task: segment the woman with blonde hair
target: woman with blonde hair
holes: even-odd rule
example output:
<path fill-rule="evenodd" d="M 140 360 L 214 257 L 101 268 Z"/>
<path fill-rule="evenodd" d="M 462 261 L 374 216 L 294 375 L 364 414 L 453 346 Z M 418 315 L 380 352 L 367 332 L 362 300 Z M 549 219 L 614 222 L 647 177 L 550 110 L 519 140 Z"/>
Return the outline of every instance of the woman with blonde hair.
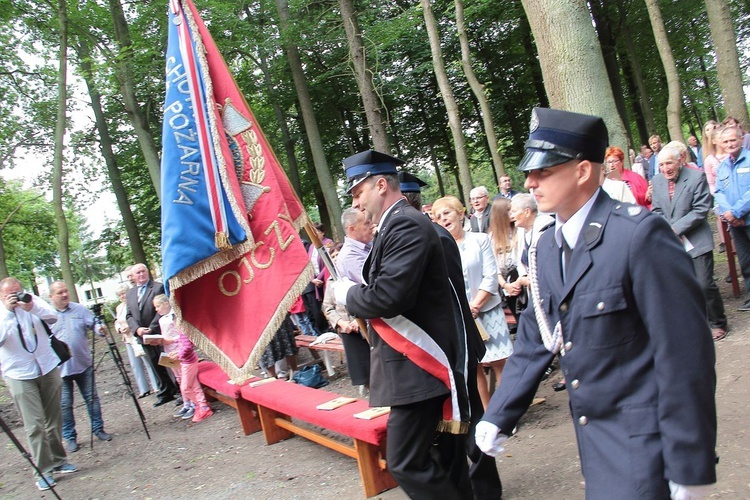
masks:
<path fill-rule="evenodd" d="M 711 194 L 713 195 L 715 188 L 717 170 L 719 165 L 727 156 L 719 142 L 719 137 L 724 129 L 724 126 L 717 123 L 712 120 L 706 123 L 703 130 L 703 163 L 704 169 Z"/>
<path fill-rule="evenodd" d="M 465 210 L 461 202 L 454 196 L 446 196 L 434 201 L 432 208 L 433 220 L 445 228 L 454 237 L 460 252 L 465 284 L 465 291 L 470 307 L 472 315 L 488 336 L 485 340 L 486 352 L 477 371 L 478 386 L 483 405 L 486 409 L 490 396 L 488 384 L 484 372 L 483 365 L 488 366 L 494 371 L 498 385 L 507 358 L 513 350 L 507 323 L 505 317 L 503 302 L 498 290 L 497 267 L 489 236 L 483 233 L 468 232 L 464 231 Z"/>
<path fill-rule="evenodd" d="M 518 320 L 518 311 L 516 305 L 518 299 L 524 291 L 523 285 L 518 280 L 519 276 L 518 263 L 520 256 L 517 251 L 516 227 L 510 217 L 511 200 L 507 198 L 497 198 L 492 202 L 490 217 L 490 230 L 489 234 L 491 241 L 493 253 L 495 255 L 498 272 L 497 278 L 500 291 L 505 297 L 506 306 Z"/>

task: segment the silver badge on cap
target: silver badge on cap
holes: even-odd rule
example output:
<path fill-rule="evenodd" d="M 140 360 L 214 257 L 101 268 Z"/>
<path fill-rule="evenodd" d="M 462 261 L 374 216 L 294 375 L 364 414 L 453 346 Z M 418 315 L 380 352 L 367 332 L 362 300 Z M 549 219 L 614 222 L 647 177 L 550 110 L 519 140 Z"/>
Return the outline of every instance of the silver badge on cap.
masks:
<path fill-rule="evenodd" d="M 631 216 L 635 216 L 639 215 L 642 211 L 642 208 L 639 206 L 630 206 L 632 207 L 628 207 L 628 214 Z"/>
<path fill-rule="evenodd" d="M 538 128 L 539 124 L 539 118 L 538 120 L 536 109 L 533 109 L 532 112 L 530 124 L 530 133 L 532 133 Z"/>

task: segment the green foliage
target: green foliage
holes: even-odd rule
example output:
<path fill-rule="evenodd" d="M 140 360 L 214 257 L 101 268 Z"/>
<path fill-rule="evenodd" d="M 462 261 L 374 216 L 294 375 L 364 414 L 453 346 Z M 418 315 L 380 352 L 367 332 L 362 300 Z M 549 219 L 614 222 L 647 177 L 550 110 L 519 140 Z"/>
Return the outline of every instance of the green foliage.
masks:
<path fill-rule="evenodd" d="M 2 227 L 0 234 L 5 256 L 5 263 L 9 275 L 17 277 L 27 286 L 33 285 L 35 275 L 53 275 L 58 274 L 57 268 L 56 231 L 52 206 L 45 198 L 43 193 L 35 189 L 24 189 L 19 181 L 5 181 L 0 178 L 0 223 Z"/>

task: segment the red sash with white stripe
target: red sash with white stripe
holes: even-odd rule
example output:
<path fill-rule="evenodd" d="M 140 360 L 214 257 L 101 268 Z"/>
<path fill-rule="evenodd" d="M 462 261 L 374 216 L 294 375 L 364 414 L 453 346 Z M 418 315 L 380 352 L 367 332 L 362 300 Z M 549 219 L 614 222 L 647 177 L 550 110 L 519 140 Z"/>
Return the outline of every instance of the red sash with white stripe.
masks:
<path fill-rule="evenodd" d="M 450 391 L 450 396 L 445 402 L 443 408 L 443 420 L 438 427 L 439 431 L 460 434 L 466 433 L 468 429 L 468 410 L 466 402 L 460 400 L 451 363 L 443 350 L 422 328 L 402 315 L 391 318 L 375 318 L 369 320 L 371 325 L 382 339 L 395 350 L 405 355 L 411 361 L 419 367 L 442 382 Z"/>

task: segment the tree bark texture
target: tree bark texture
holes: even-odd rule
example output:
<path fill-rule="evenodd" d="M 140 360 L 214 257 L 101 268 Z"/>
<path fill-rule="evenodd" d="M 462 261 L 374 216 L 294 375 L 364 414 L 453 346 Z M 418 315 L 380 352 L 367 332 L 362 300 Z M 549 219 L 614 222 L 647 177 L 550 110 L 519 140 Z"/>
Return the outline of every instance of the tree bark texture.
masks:
<path fill-rule="evenodd" d="M 522 0 L 537 47 L 550 106 L 554 108 L 603 117 L 608 129 L 610 144 L 627 149 L 627 139 L 624 126 L 616 107 L 600 47 L 585 0 Z"/>
<path fill-rule="evenodd" d="M 465 203 L 469 202 L 469 194 L 473 186 L 465 140 L 462 130 L 460 112 L 447 76 L 444 64 L 438 29 L 430 0 L 421 0 L 426 28 L 430 44 L 434 71 L 445 106 L 448 117 L 449 126 L 452 135 L 460 182 Z"/>
<path fill-rule="evenodd" d="M 668 102 L 666 110 L 668 131 L 670 136 L 670 140 L 686 142 L 682 131 L 681 111 L 682 99 L 679 76 L 669 42 L 658 2 L 658 0 L 645 0 L 657 47 L 666 74 L 668 90 Z"/>
<path fill-rule="evenodd" d="M 67 60 L 68 28 L 67 7 L 66 0 L 58 0 L 58 16 L 60 39 L 58 81 L 57 116 L 54 137 L 53 175 L 52 179 L 53 203 L 58 234 L 58 250 L 62 277 L 68 287 L 71 301 L 79 302 L 75 286 L 75 282 L 70 261 L 69 242 L 69 233 L 62 198 L 63 159 L 64 141 L 67 122 L 66 110 L 67 102 Z"/>
<path fill-rule="evenodd" d="M 343 241 L 343 230 L 341 224 L 341 203 L 337 195 L 336 185 L 333 180 L 327 162 L 324 149 L 318 127 L 298 50 L 295 45 L 285 38 L 290 22 L 290 14 L 287 0 L 275 0 L 278 13 L 284 49 L 290 66 L 298 99 L 310 146 L 314 165 L 320 185 L 332 223 L 331 236 L 334 240 Z"/>
<path fill-rule="evenodd" d="M 500 153 L 494 127 L 494 122 L 491 109 L 486 95 L 484 85 L 479 82 L 473 70 L 471 55 L 464 17 L 463 3 L 462 0 L 454 0 L 455 7 L 457 28 L 461 49 L 461 64 L 468 83 L 478 102 L 488 148 L 490 153 L 496 178 L 499 180 L 505 173 L 503 161 L 502 157 Z"/>
<path fill-rule="evenodd" d="M 122 181 L 119 167 L 118 167 L 109 128 L 101 103 L 101 95 L 97 89 L 92 70 L 90 50 L 86 41 L 81 39 L 77 48 L 83 77 L 87 86 L 95 119 L 96 127 L 100 138 L 99 142 L 100 150 L 104 159 L 108 175 L 127 234 L 134 262 L 147 262 L 147 258 L 136 222 L 125 187 Z"/>
<path fill-rule="evenodd" d="M 349 52 L 360 95 L 362 100 L 367 120 L 373 147 L 375 150 L 391 154 L 391 148 L 386 128 L 388 119 L 383 116 L 382 108 L 384 104 L 374 85 L 373 71 L 368 64 L 365 47 L 362 40 L 362 34 L 358 25 L 357 13 L 352 0 L 339 0 L 339 5 L 349 46 Z"/>
<path fill-rule="evenodd" d="M 135 92 L 134 80 L 131 68 L 130 50 L 132 50 L 132 43 L 127 22 L 121 5 L 120 0 L 109 0 L 110 9 L 114 25 L 115 37 L 120 49 L 120 53 L 117 58 L 116 73 L 120 86 L 124 104 L 139 142 L 153 184 L 158 198 L 161 199 L 160 162 L 159 153 L 149 125 L 148 119 L 137 99 Z"/>
<path fill-rule="evenodd" d="M 743 81 L 739 61 L 739 57 L 729 3 L 725 0 L 705 0 L 714 47 L 716 54 L 718 79 L 724 102 L 725 115 L 738 119 L 746 131 L 750 125 L 750 119 L 743 89 Z"/>

